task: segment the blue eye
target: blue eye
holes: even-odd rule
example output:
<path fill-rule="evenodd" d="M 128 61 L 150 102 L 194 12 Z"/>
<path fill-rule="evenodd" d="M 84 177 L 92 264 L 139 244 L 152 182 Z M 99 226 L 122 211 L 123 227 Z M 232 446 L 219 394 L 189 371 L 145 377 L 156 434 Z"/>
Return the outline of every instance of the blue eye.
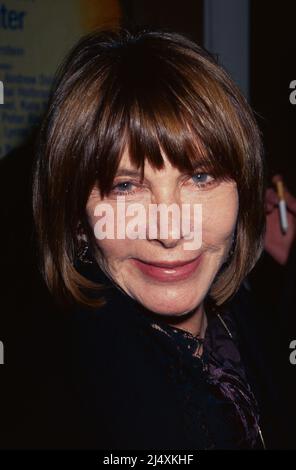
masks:
<path fill-rule="evenodd" d="M 135 191 L 131 188 L 135 185 L 131 182 L 127 181 L 124 181 L 117 184 L 112 188 L 112 192 L 118 194 L 130 194 L 134 192 Z"/>
<path fill-rule="evenodd" d="M 210 184 L 212 184 L 214 182 L 214 178 L 209 174 L 200 172 L 193 175 L 192 178 L 195 184 L 202 187 L 207 186 Z"/>
<path fill-rule="evenodd" d="M 120 183 L 115 186 L 115 188 L 118 188 L 120 190 L 128 190 L 130 187 L 131 183 L 129 182 L 122 182 L 124 183 Z"/>

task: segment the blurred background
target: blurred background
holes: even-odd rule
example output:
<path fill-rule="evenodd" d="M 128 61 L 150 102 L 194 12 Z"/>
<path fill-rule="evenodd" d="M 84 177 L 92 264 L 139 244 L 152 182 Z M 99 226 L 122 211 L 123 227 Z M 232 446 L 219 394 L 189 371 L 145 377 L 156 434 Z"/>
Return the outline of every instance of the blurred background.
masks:
<path fill-rule="evenodd" d="M 296 367 L 289 359 L 291 351 L 290 344 L 296 337 L 296 256 L 295 252 L 296 212 L 296 101 L 292 91 L 296 89 L 296 49 L 295 34 L 296 2 L 291 0 L 275 2 L 248 0 L 1 0 L 0 5 L 0 79 L 3 84 L 3 95 L 0 90 L 0 273 L 1 277 L 0 318 L 0 340 L 4 346 L 4 364 L 0 366 L 0 410 L 6 424 L 0 447 L 45 447 L 41 437 L 31 436 L 28 416 L 37 406 L 40 387 L 47 387 L 53 400 L 62 392 L 55 387 L 55 377 L 62 372 L 60 352 L 67 323 L 53 307 L 51 299 L 38 273 L 31 210 L 31 171 L 36 133 L 46 106 L 55 71 L 65 54 L 81 35 L 98 27 L 115 25 L 165 28 L 182 33 L 213 53 L 234 79 L 253 108 L 263 136 L 267 169 L 267 186 L 274 190 L 273 175 L 281 175 L 289 200 L 289 239 L 278 231 L 279 218 L 276 203 L 270 212 L 265 250 L 260 260 L 248 278 L 246 284 L 250 300 L 244 300 L 244 308 L 250 308 L 250 316 L 256 324 L 269 359 L 268 366 L 271 370 L 274 382 L 283 392 L 281 404 L 286 426 L 281 446 L 296 448 L 293 426 L 295 418 Z M 39 424 L 46 427 L 47 412 L 40 404 Z"/>

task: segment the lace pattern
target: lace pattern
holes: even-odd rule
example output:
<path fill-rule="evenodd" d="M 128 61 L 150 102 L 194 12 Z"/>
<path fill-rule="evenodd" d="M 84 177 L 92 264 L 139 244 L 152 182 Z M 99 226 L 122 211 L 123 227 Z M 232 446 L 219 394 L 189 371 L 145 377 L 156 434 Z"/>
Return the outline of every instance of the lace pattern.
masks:
<path fill-rule="evenodd" d="M 183 402 L 185 428 L 191 433 L 197 428 L 205 434 L 205 449 L 217 448 L 217 436 L 213 426 L 209 426 L 209 422 L 220 418 L 225 420 L 227 441 L 226 447 L 251 448 L 255 447 L 259 440 L 259 414 L 257 402 L 248 383 L 239 352 L 234 324 L 229 311 L 224 311 L 221 316 L 212 312 L 208 317 L 208 325 L 203 340 L 180 328 L 169 325 L 163 321 L 154 319 L 150 321 L 151 328 L 171 341 L 178 355 L 170 364 L 169 370 L 171 380 L 179 387 Z M 206 395 L 210 396 L 209 401 L 201 402 L 197 389 L 201 387 L 207 390 Z M 204 352 L 199 353 L 202 344 Z M 217 416 L 213 416 L 215 412 Z"/>

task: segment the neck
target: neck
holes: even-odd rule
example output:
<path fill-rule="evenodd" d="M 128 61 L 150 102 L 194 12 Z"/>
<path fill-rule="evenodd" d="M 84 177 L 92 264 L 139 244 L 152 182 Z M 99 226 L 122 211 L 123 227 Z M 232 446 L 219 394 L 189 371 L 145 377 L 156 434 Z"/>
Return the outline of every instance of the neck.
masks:
<path fill-rule="evenodd" d="M 197 308 L 181 317 L 177 317 L 176 320 L 172 320 L 171 316 L 167 323 L 172 326 L 176 326 L 190 333 L 194 336 L 198 336 L 202 338 L 204 337 L 205 331 L 207 324 L 207 320 L 205 312 L 203 303 L 197 307 Z"/>

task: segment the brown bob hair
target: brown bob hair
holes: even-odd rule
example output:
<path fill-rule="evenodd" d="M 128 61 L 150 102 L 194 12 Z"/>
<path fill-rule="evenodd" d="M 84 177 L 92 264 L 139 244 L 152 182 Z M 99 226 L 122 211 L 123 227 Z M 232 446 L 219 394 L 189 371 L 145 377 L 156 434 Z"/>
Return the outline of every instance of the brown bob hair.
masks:
<path fill-rule="evenodd" d="M 91 190 L 96 183 L 103 198 L 110 190 L 124 149 L 127 145 L 132 163 L 143 172 L 145 159 L 156 169 L 161 169 L 164 163 L 160 150 L 160 145 L 171 163 L 181 171 L 191 172 L 198 163 L 215 177 L 236 180 L 239 197 L 239 209 L 234 250 L 230 260 L 217 275 L 209 291 L 210 298 L 219 306 L 232 296 L 255 264 L 262 251 L 265 221 L 264 212 L 264 178 L 261 137 L 251 109 L 237 87 L 209 53 L 182 35 L 165 30 L 138 29 L 133 31 L 122 28 L 96 31 L 81 39 L 68 55 L 58 72 L 47 112 L 41 130 L 33 178 L 33 210 L 40 255 L 40 268 L 49 289 L 59 301 L 98 307 L 106 302 L 102 296 L 89 295 L 90 289 L 100 290 L 102 286 L 89 280 L 76 269 L 75 260 L 79 249 L 78 226 L 82 227 L 88 238 L 90 249 L 96 251 L 95 240 L 86 218 L 86 204 Z"/>

